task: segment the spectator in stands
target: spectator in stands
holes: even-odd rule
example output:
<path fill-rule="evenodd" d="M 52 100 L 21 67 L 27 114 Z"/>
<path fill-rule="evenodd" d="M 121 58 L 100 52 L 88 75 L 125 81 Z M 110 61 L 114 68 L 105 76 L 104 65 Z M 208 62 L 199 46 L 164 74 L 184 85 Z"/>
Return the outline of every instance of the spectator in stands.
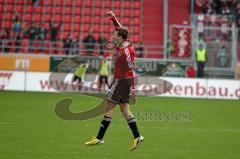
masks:
<path fill-rule="evenodd" d="M 8 47 L 10 43 L 9 39 L 10 41 L 10 33 L 8 29 L 7 28 L 3 28 L 0 35 L 0 41 L 1 51 L 4 52 L 9 52 L 9 47 Z"/>
<path fill-rule="evenodd" d="M 49 21 L 50 32 L 51 42 L 52 42 L 51 47 L 51 54 L 54 47 L 55 49 L 56 47 L 56 43 L 59 30 L 61 28 L 62 24 L 62 22 L 58 23 L 60 24 L 56 24 L 53 22 Z"/>
<path fill-rule="evenodd" d="M 99 52 L 100 56 L 103 56 L 104 54 L 104 46 L 107 41 L 107 40 L 104 34 L 101 34 L 98 39 L 99 48 Z"/>
<path fill-rule="evenodd" d="M 222 1 L 221 14 L 230 14 L 231 13 L 230 10 L 229 5 L 227 1 Z"/>
<path fill-rule="evenodd" d="M 143 58 L 143 53 L 144 49 L 143 42 L 138 42 L 137 46 L 135 50 L 136 52 L 136 56 L 141 58 L 142 56 Z"/>
<path fill-rule="evenodd" d="M 167 41 L 167 55 L 170 56 L 175 56 L 173 55 L 172 55 L 175 51 L 172 39 L 170 38 L 168 38 Z"/>
<path fill-rule="evenodd" d="M 52 42 L 56 42 L 57 40 L 57 38 L 58 32 L 62 25 L 62 23 L 61 21 L 58 25 L 53 22 L 50 22 L 49 20 L 49 24 L 50 30 L 51 40 Z"/>
<path fill-rule="evenodd" d="M 32 53 L 34 51 L 34 47 L 35 39 L 37 38 L 38 34 L 38 30 L 35 23 L 32 23 L 30 27 L 28 29 L 26 33 L 29 37 L 29 46 L 28 44 L 29 49 L 28 47 L 30 53 Z"/>
<path fill-rule="evenodd" d="M 226 67 L 227 66 L 228 58 L 227 50 L 226 50 L 225 46 L 221 46 L 223 47 L 219 50 L 217 57 L 218 61 L 218 66 L 222 67 Z"/>
<path fill-rule="evenodd" d="M 191 63 L 185 70 L 185 77 L 192 78 L 196 77 L 195 76 L 195 69 Z"/>
<path fill-rule="evenodd" d="M 21 49 L 22 37 L 20 33 L 16 38 L 15 43 L 15 52 L 18 53 Z"/>
<path fill-rule="evenodd" d="M 70 55 L 71 53 L 72 41 L 72 39 L 69 33 L 67 36 L 63 41 L 64 47 L 64 51 L 65 55 Z"/>
<path fill-rule="evenodd" d="M 201 44 L 202 45 L 204 49 L 205 47 L 206 49 L 206 45 L 203 34 L 199 34 L 198 38 L 195 40 L 195 45 L 197 50 Z"/>
<path fill-rule="evenodd" d="M 12 23 L 13 27 L 12 26 L 13 29 L 13 38 L 16 39 L 16 37 L 20 34 L 21 30 L 20 19 L 18 14 L 16 11 L 15 16 L 12 22 L 14 23 Z"/>
<path fill-rule="evenodd" d="M 92 56 L 93 55 L 93 51 L 95 46 L 96 41 L 93 36 L 91 31 L 90 31 L 87 36 L 83 39 L 83 42 L 86 48 L 87 52 L 88 55 Z"/>
<path fill-rule="evenodd" d="M 196 0 L 195 3 L 195 12 L 199 14 L 201 13 L 204 14 L 231 14 L 235 15 L 236 11 L 235 11 L 238 4 L 238 0 L 230 0 L 226 1 L 222 0 Z"/>
<path fill-rule="evenodd" d="M 77 37 L 73 40 L 72 45 L 72 54 L 74 55 L 78 55 L 79 53 L 80 46 L 80 42 L 78 38 Z"/>
<path fill-rule="evenodd" d="M 200 43 L 199 47 L 196 52 L 196 56 L 197 68 L 197 77 L 202 78 L 204 75 L 204 70 L 205 64 L 207 60 L 207 53 L 206 48 L 203 48 L 205 47 L 201 44 Z"/>
<path fill-rule="evenodd" d="M 37 7 L 39 3 L 39 0 L 32 0 L 32 3 L 34 7 Z"/>
<path fill-rule="evenodd" d="M 234 16 L 237 20 L 238 16 L 238 1 L 236 0 L 232 0 L 231 4 L 230 1 L 228 2 L 229 4 L 228 3 L 230 10 L 230 11 Z"/>
<path fill-rule="evenodd" d="M 45 41 L 47 37 L 48 30 L 45 28 L 43 23 L 40 25 L 39 25 L 37 29 L 38 29 L 38 37 L 40 46 L 39 44 L 40 53 L 41 51 L 43 53 L 45 50 L 45 45 L 44 47 Z"/>
<path fill-rule="evenodd" d="M 202 13 L 202 7 L 203 5 L 201 0 L 196 0 L 195 3 L 194 9 L 195 13 Z"/>

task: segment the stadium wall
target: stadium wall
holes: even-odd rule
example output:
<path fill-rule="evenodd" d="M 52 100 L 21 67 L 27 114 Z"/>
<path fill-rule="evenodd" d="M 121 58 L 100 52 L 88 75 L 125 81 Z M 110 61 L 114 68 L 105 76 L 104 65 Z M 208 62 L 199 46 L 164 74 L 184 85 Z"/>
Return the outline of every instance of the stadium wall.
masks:
<path fill-rule="evenodd" d="M 171 97 L 199 98 L 218 99 L 223 99 L 240 100 L 240 80 L 230 80 L 208 79 L 201 79 L 179 78 L 159 77 L 157 78 L 162 79 L 172 83 L 173 87 L 169 92 L 160 95 L 158 96 Z M 31 72 L 13 71 L 0 71 L 0 90 L 23 91 L 50 92 L 63 92 L 67 89 L 68 85 L 71 81 L 73 75 L 69 73 L 63 81 L 59 81 L 55 80 L 51 81 L 49 79 L 50 73 Z M 142 84 L 143 87 L 139 87 L 139 89 L 143 89 L 141 91 L 146 93 L 146 95 L 151 91 L 155 91 L 158 89 L 152 84 L 148 84 L 152 80 L 157 77 L 143 77 Z M 90 91 L 94 91 L 97 87 L 97 75 L 91 75 L 93 76 L 88 78 L 95 79 L 91 81 L 85 81 L 85 86 L 86 84 Z M 56 85 L 55 89 L 51 88 L 54 83 Z M 71 89 L 77 89 L 76 87 Z M 146 83 L 145 85 L 144 87 L 144 82 Z"/>

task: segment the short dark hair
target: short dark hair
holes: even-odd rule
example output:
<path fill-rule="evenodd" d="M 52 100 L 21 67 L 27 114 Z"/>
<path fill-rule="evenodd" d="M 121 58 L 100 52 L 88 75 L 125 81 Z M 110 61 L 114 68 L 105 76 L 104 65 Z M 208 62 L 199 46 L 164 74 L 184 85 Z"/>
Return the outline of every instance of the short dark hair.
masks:
<path fill-rule="evenodd" d="M 115 30 L 118 32 L 118 36 L 121 36 L 125 41 L 128 37 L 128 29 L 124 27 L 119 27 Z"/>

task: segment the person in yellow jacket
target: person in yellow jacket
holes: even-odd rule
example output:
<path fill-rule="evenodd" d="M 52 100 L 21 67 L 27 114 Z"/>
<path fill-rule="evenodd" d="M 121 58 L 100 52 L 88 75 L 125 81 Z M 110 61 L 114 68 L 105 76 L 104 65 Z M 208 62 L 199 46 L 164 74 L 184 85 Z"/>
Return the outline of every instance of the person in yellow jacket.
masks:
<path fill-rule="evenodd" d="M 203 48 L 205 47 L 201 44 L 197 50 L 196 53 L 197 70 L 197 77 L 202 78 L 204 75 L 204 70 L 205 64 L 207 60 L 207 53 L 206 48 Z"/>
<path fill-rule="evenodd" d="M 73 82 L 82 83 L 82 81 L 86 72 L 88 67 L 88 63 L 82 63 L 84 64 L 80 64 L 76 69 L 74 73 L 74 75 L 72 81 Z"/>
<path fill-rule="evenodd" d="M 99 88 L 101 92 L 102 84 L 104 83 L 105 81 L 105 83 L 108 87 L 109 88 L 108 78 L 109 74 L 109 62 L 105 59 L 104 58 L 101 64 L 101 68 L 99 74 Z"/>

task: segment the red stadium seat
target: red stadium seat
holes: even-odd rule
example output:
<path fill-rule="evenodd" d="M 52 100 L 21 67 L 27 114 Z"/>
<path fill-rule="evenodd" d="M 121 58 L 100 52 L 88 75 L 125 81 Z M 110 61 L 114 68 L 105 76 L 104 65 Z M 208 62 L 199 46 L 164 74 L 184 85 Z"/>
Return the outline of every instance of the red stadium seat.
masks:
<path fill-rule="evenodd" d="M 141 27 L 137 26 L 133 28 L 133 33 L 135 33 L 139 34 L 140 32 L 140 28 Z"/>
<path fill-rule="evenodd" d="M 131 8 L 131 2 L 129 1 L 124 1 L 124 8 Z"/>
<path fill-rule="evenodd" d="M 95 40 L 98 40 L 99 37 L 99 33 L 93 33 L 93 36 Z"/>
<path fill-rule="evenodd" d="M 99 16 L 101 16 L 101 11 L 103 11 L 99 8 L 95 8 L 97 9 L 94 9 L 94 15 Z"/>
<path fill-rule="evenodd" d="M 124 12 L 123 12 L 125 17 L 130 17 L 131 15 L 131 10 L 129 9 L 125 9 Z"/>
<path fill-rule="evenodd" d="M 66 7 L 65 10 L 65 14 L 72 14 L 72 8 L 70 7 Z"/>
<path fill-rule="evenodd" d="M 12 5 L 12 3 L 13 5 L 15 1 L 13 0 L 7 0 L 7 3 Z"/>
<path fill-rule="evenodd" d="M 52 7 L 47 6 L 46 8 L 45 6 L 45 13 L 47 14 L 51 14 L 52 12 Z"/>
<path fill-rule="evenodd" d="M 140 25 L 140 19 L 138 18 L 134 18 L 133 23 L 135 25 Z"/>
<path fill-rule="evenodd" d="M 136 17 L 139 17 L 140 15 L 140 10 L 134 10 L 134 14 L 132 14 Z"/>
<path fill-rule="evenodd" d="M 87 15 L 91 15 L 91 11 L 93 11 L 89 8 L 85 8 L 84 10 L 84 14 Z"/>
<path fill-rule="evenodd" d="M 56 15 L 54 18 L 55 21 L 57 22 L 61 22 L 62 20 L 62 16 L 60 15 Z"/>
<path fill-rule="evenodd" d="M 53 6 L 53 0 L 44 0 L 44 2 L 46 5 Z"/>
<path fill-rule="evenodd" d="M 27 21 L 32 21 L 32 14 L 25 14 L 24 16 L 24 20 Z"/>
<path fill-rule="evenodd" d="M 4 19 L 8 20 L 12 20 L 13 16 L 12 18 L 12 13 L 5 13 L 4 18 Z"/>
<path fill-rule="evenodd" d="M 104 28 L 104 32 L 109 32 L 110 30 L 110 25 L 105 25 Z"/>
<path fill-rule="evenodd" d="M 95 32 L 100 33 L 101 29 L 100 25 L 94 25 L 93 30 Z"/>
<path fill-rule="evenodd" d="M 118 17 L 122 16 L 120 15 L 121 13 L 120 9 L 114 9 L 114 12 L 117 17 Z"/>
<path fill-rule="evenodd" d="M 84 29 L 83 27 L 84 31 L 89 31 L 91 29 L 89 24 L 84 24 Z"/>
<path fill-rule="evenodd" d="M 52 15 L 50 14 L 45 14 L 43 17 L 43 21 L 46 21 L 47 22 L 52 20 Z"/>
<path fill-rule="evenodd" d="M 130 18 L 124 18 L 123 22 L 124 24 L 125 25 L 129 25 L 130 23 Z"/>
<path fill-rule="evenodd" d="M 67 15 L 63 17 L 64 22 L 69 23 L 71 22 L 71 16 Z"/>
<path fill-rule="evenodd" d="M 41 20 L 41 14 L 36 14 L 34 18 L 36 22 L 40 22 Z"/>
<path fill-rule="evenodd" d="M 13 5 L 6 5 L 5 10 L 5 11 L 9 12 L 13 12 Z"/>
<path fill-rule="evenodd" d="M 83 6 L 82 5 L 82 0 L 77 0 L 79 1 L 75 1 L 75 4 L 76 8 L 79 7 Z"/>
<path fill-rule="evenodd" d="M 97 7 L 101 8 L 99 7 L 101 7 L 101 2 L 102 4 L 101 0 L 95 0 L 94 2 L 94 6 Z"/>
<path fill-rule="evenodd" d="M 76 24 L 73 26 L 74 30 L 74 31 L 79 32 L 81 31 L 81 25 L 80 24 Z"/>
<path fill-rule="evenodd" d="M 0 13 L 2 14 L 4 11 L 4 6 L 2 5 L 0 5 Z"/>
<path fill-rule="evenodd" d="M 34 12 L 38 13 L 42 13 L 42 8 L 43 10 L 42 6 L 36 6 L 38 7 L 34 7 Z"/>
<path fill-rule="evenodd" d="M 135 41 L 135 42 L 139 41 L 139 35 L 134 35 L 133 37 L 133 41 Z"/>
<path fill-rule="evenodd" d="M 114 9 L 121 9 L 121 2 L 119 1 L 115 1 L 113 2 L 114 6 Z M 124 5 L 124 7 L 125 7 L 125 6 Z"/>
<path fill-rule="evenodd" d="M 64 31 L 68 31 L 67 32 L 71 30 L 71 25 L 69 24 L 64 24 L 63 29 L 64 27 Z"/>
<path fill-rule="evenodd" d="M 73 18 L 73 22 L 76 23 L 80 23 L 81 21 L 81 16 L 74 16 Z"/>
<path fill-rule="evenodd" d="M 32 13 L 33 11 L 33 7 L 31 6 L 27 6 L 26 9 L 27 14 L 28 13 Z"/>
<path fill-rule="evenodd" d="M 72 0 L 65 0 L 65 5 L 70 6 L 72 5 Z"/>
<path fill-rule="evenodd" d="M 85 7 L 92 7 L 92 1 L 90 0 L 85 0 Z"/>
<path fill-rule="evenodd" d="M 24 1 L 26 0 L 17 0 L 17 4 L 21 4 L 20 5 L 24 4 Z"/>
<path fill-rule="evenodd" d="M 6 28 L 11 29 L 12 25 L 12 21 L 5 21 L 4 25 L 5 27 Z"/>
<path fill-rule="evenodd" d="M 137 1 L 136 1 L 134 2 L 133 3 L 133 7 L 136 8 L 141 8 L 141 2 Z"/>
<path fill-rule="evenodd" d="M 95 24 L 100 24 L 101 22 L 101 17 L 99 16 L 95 16 L 94 19 L 93 19 Z"/>
<path fill-rule="evenodd" d="M 77 15 L 81 15 L 82 11 L 82 9 L 80 8 L 76 8 L 75 11 L 76 16 Z"/>
<path fill-rule="evenodd" d="M 85 16 L 84 19 L 84 23 L 91 23 L 91 19 L 90 16 Z"/>
<path fill-rule="evenodd" d="M 111 2 L 110 0 L 106 0 L 103 2 L 103 6 L 106 8 L 111 8 L 112 3 Z"/>
<path fill-rule="evenodd" d="M 23 7 L 24 6 L 20 5 L 16 7 L 16 11 L 19 13 L 22 13 L 23 11 Z"/>
<path fill-rule="evenodd" d="M 63 0 L 56 0 L 55 3 L 57 6 L 63 6 Z"/>
<path fill-rule="evenodd" d="M 63 10 L 62 7 L 56 7 L 55 9 L 55 13 L 58 14 L 62 14 Z"/>

